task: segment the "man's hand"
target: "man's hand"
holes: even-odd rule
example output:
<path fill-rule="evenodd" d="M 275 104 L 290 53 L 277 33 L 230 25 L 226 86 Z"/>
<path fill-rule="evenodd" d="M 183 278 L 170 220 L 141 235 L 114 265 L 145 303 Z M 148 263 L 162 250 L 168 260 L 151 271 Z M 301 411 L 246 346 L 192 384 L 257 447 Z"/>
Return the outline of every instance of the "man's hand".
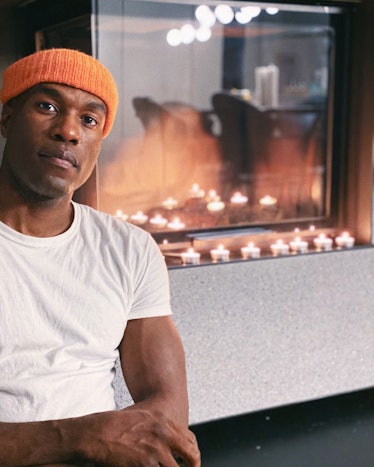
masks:
<path fill-rule="evenodd" d="M 6 467 L 21 467 L 41 465 L 48 467 L 161 467 L 175 467 L 179 465 L 186 467 L 200 467 L 200 454 L 195 436 L 188 428 L 186 424 L 173 421 L 167 416 L 162 404 L 156 404 L 151 401 L 144 401 L 120 411 L 103 412 L 70 419 L 23 423 L 0 423 L 0 465 Z"/>
<path fill-rule="evenodd" d="M 64 452 L 71 452 L 71 457 L 66 457 L 66 462 L 44 463 L 42 457 L 37 458 L 38 464 L 47 467 L 173 467 L 181 466 L 186 467 L 200 467 L 200 453 L 195 436 L 186 426 L 177 424 L 166 417 L 163 412 L 147 408 L 147 404 L 139 403 L 120 411 L 103 412 L 76 418 L 63 420 L 54 422 L 55 438 L 59 439 L 60 449 Z M 47 451 L 51 446 L 46 446 Z M 28 465 L 37 466 L 33 463 Z"/>
<path fill-rule="evenodd" d="M 153 466 L 174 467 L 181 465 L 188 467 L 200 467 L 200 454 L 194 434 L 184 426 L 180 426 L 169 420 L 160 412 L 154 412 L 138 406 L 137 404 L 126 409 L 116 412 L 106 412 L 83 417 L 84 424 L 82 428 L 80 446 L 82 462 L 88 461 L 100 466 L 117 467 L 149 467 Z"/>

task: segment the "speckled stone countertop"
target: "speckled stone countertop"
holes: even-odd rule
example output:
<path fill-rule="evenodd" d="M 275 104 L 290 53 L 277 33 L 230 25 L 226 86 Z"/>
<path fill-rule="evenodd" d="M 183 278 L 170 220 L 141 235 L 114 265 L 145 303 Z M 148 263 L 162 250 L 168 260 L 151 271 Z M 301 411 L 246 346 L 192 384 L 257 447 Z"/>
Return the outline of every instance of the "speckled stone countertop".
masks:
<path fill-rule="evenodd" d="M 374 249 L 369 247 L 340 251 L 180 268 L 169 270 L 174 317 L 184 343 L 187 361 L 190 401 L 190 420 L 192 424 L 346 392 L 374 385 Z M 123 402 L 125 396 L 121 383 L 116 382 L 117 392 Z"/>

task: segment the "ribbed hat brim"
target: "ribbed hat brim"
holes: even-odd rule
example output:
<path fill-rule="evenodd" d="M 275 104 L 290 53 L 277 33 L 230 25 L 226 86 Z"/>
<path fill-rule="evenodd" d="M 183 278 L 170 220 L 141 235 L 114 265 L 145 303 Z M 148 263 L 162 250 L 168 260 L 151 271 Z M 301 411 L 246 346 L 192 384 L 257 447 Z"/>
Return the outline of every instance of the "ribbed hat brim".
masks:
<path fill-rule="evenodd" d="M 15 62 L 6 69 L 3 76 L 3 87 L 0 94 L 1 103 L 5 103 L 35 85 L 48 82 L 68 85 L 88 92 L 102 99 L 108 109 L 103 133 L 103 137 L 107 136 L 112 128 L 118 104 L 118 91 L 114 78 L 107 68 L 95 58 L 79 51 L 70 49 L 49 49 L 34 53 Z"/>

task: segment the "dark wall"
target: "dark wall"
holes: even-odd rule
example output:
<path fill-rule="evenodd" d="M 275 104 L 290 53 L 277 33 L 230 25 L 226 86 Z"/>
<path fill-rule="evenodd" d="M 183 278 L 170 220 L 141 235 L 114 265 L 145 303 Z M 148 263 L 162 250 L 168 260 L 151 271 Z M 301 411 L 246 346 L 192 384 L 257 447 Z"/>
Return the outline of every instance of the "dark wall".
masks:
<path fill-rule="evenodd" d="M 16 28 L 23 33 L 17 35 L 18 42 L 17 47 L 20 55 L 26 55 L 35 51 L 36 44 L 35 33 L 46 28 L 47 34 L 45 46 L 49 47 L 53 46 L 70 47 L 78 48 L 87 53 L 91 53 L 91 30 L 85 26 L 90 24 L 91 4 L 91 0 L 61 0 L 57 1 L 43 0 L 37 0 L 37 1 L 16 7 L 15 10 Z M 61 28 L 55 26 L 65 24 L 65 30 L 69 29 L 69 34 L 64 34 Z"/>

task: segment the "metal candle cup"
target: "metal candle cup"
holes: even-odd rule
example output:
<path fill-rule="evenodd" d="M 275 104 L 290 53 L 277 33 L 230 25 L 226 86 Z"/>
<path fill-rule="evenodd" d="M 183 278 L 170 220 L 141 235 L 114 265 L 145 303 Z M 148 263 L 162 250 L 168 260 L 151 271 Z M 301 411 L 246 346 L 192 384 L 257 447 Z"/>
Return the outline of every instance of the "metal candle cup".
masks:
<path fill-rule="evenodd" d="M 219 245 L 218 248 L 210 250 L 210 254 L 213 261 L 227 261 L 229 260 L 230 252 L 227 248 L 226 250 L 223 245 Z"/>
<path fill-rule="evenodd" d="M 335 242 L 338 247 L 345 248 L 351 248 L 353 247 L 355 242 L 355 238 L 351 236 L 350 235 L 348 232 L 343 232 L 339 237 L 338 235 L 335 239 Z"/>
<path fill-rule="evenodd" d="M 289 245 L 282 242 L 284 241 L 281 240 L 276 240 L 278 241 L 270 246 L 272 252 L 274 256 L 278 256 L 285 255 L 289 253 Z"/>
<path fill-rule="evenodd" d="M 295 253 L 306 253 L 308 250 L 308 242 L 303 240 L 299 237 L 296 237 L 294 240 L 289 243 L 291 250 Z"/>
<path fill-rule="evenodd" d="M 251 242 L 246 246 L 242 247 L 241 250 L 242 258 L 244 259 L 255 258 L 259 258 L 260 256 L 260 248 L 255 246 L 253 242 Z"/>
<path fill-rule="evenodd" d="M 333 242 L 331 238 L 327 237 L 326 236 L 326 235 L 322 233 L 317 237 L 313 239 L 313 242 L 315 246 L 318 251 L 328 251 L 332 249 L 332 244 Z"/>
<path fill-rule="evenodd" d="M 191 248 L 181 254 L 182 263 L 185 264 L 199 264 L 200 262 L 200 253 L 197 252 L 192 249 L 194 248 Z"/>
<path fill-rule="evenodd" d="M 148 216 L 141 211 L 138 211 L 138 212 L 130 217 L 130 221 L 135 224 L 138 225 L 142 225 L 146 223 L 148 219 Z"/>

